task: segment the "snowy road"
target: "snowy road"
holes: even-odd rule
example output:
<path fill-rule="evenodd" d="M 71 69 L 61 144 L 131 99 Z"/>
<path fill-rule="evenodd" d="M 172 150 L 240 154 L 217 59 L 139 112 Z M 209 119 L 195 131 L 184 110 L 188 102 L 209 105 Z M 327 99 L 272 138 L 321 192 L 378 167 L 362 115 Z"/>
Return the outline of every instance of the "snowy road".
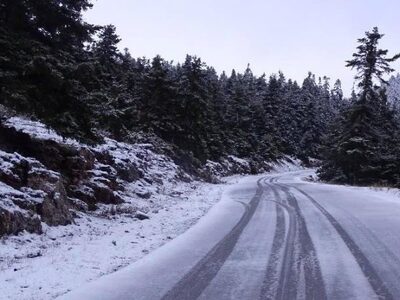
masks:
<path fill-rule="evenodd" d="M 365 188 L 356 188 L 304 182 L 300 179 L 312 171 L 300 171 L 259 177 L 248 177 L 226 190 L 221 201 L 196 225 L 179 237 L 124 270 L 105 277 L 64 296 L 63 299 L 258 299 L 400 299 L 400 200 L 389 193 Z"/>

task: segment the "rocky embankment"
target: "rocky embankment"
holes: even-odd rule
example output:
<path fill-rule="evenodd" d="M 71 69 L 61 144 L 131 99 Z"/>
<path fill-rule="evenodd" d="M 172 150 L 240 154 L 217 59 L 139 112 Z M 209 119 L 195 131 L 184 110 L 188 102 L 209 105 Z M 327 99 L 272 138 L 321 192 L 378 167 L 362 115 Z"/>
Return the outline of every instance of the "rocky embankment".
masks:
<path fill-rule="evenodd" d="M 0 236 L 17 234 L 23 231 L 42 234 L 44 224 L 54 226 L 72 224 L 81 213 L 114 214 L 130 214 L 133 218 L 146 219 L 146 202 L 150 203 L 162 194 L 174 196 L 173 186 L 180 182 L 188 182 L 194 179 L 168 156 L 151 144 L 145 143 L 122 143 L 106 138 L 101 145 L 91 146 L 69 139 L 64 139 L 42 123 L 19 117 L 8 117 L 0 120 Z M 253 172 L 252 167 L 247 161 L 233 156 L 229 156 L 217 163 L 209 161 L 197 173 L 195 177 L 214 183 L 219 182 L 219 177 L 235 174 L 244 174 Z"/>
<path fill-rule="evenodd" d="M 209 161 L 191 175 L 184 171 L 182 164 L 171 158 L 174 154 L 167 144 L 157 145 L 146 143 L 122 143 L 105 137 L 103 144 L 92 146 L 83 144 L 71 139 L 64 139 L 42 123 L 19 117 L 2 117 L 0 121 L 0 236 L 14 235 L 24 231 L 31 233 L 42 233 L 44 224 L 54 226 L 71 224 L 83 213 L 102 215 L 113 214 L 128 214 L 134 218 L 141 219 L 147 218 L 146 211 L 152 209 L 150 204 L 156 202 L 164 195 L 174 197 L 174 186 L 180 182 L 189 182 L 198 178 L 213 183 L 218 183 L 221 176 L 255 173 L 268 171 L 271 167 L 268 163 L 254 165 L 249 161 L 229 155 L 218 162 Z"/>
<path fill-rule="evenodd" d="M 73 224 L 77 211 L 87 212 L 94 211 L 103 205 L 108 205 L 108 210 L 112 213 L 130 213 L 138 218 L 146 218 L 145 213 L 138 211 L 138 207 L 134 205 L 135 199 L 146 199 L 151 202 L 151 197 L 165 189 L 169 183 L 192 180 L 190 176 L 184 172 L 167 156 L 156 153 L 151 144 L 127 144 L 108 139 L 103 144 L 93 147 L 70 140 L 65 140 L 40 123 L 16 117 L 3 119 L 0 124 L 0 236 L 14 234 L 25 230 L 32 233 L 41 233 L 43 223 L 51 226 Z"/>

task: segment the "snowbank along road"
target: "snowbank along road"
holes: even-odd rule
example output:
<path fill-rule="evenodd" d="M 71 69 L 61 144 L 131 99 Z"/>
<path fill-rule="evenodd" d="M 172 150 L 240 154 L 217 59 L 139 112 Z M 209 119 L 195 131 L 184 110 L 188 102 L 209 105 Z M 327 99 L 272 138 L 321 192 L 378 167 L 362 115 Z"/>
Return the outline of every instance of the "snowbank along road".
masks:
<path fill-rule="evenodd" d="M 221 200 L 211 211 L 186 233 L 127 268 L 65 295 L 63 299 L 250 299 L 400 299 L 400 201 L 388 192 L 376 191 L 366 188 L 343 187 L 302 181 L 311 171 L 300 171 L 259 177 L 247 177 L 225 191 Z"/>

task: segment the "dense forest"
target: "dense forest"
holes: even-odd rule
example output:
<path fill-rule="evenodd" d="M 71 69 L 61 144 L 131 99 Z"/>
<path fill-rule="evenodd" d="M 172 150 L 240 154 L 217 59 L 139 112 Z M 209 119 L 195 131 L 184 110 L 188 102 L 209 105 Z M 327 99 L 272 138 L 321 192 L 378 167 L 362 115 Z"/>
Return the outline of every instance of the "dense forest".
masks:
<path fill-rule="evenodd" d="M 331 84 L 330 78 L 308 74 L 302 83 L 287 79 L 283 73 L 255 76 L 249 66 L 242 73 L 235 71 L 219 74 L 198 57 L 188 55 L 182 63 L 174 63 L 157 56 L 152 59 L 133 57 L 127 48 L 122 52 L 117 48 L 120 40 L 113 25 L 100 26 L 84 23 L 82 12 L 92 7 L 90 0 L 24 1 L 0 0 L 0 104 L 9 109 L 39 119 L 66 137 L 73 137 L 88 143 L 99 143 L 105 135 L 121 141 L 134 142 L 137 135 L 160 138 L 173 146 L 176 152 L 197 168 L 209 160 L 217 161 L 227 155 L 249 159 L 256 173 L 263 161 L 275 160 L 285 155 L 297 157 L 308 163 L 310 158 L 322 160 L 320 175 L 323 180 L 355 184 L 385 183 L 398 185 L 400 176 L 399 137 L 398 123 L 393 103 L 387 100 L 386 83 L 381 76 L 392 71 L 388 65 L 398 57 L 386 58 L 387 51 L 378 49 L 378 42 L 382 35 L 375 29 L 360 41 L 358 52 L 347 65 L 361 72 L 357 78 L 359 84 L 350 99 L 344 99 L 340 79 Z M 379 80 L 378 86 L 373 79 L 375 74 Z"/>

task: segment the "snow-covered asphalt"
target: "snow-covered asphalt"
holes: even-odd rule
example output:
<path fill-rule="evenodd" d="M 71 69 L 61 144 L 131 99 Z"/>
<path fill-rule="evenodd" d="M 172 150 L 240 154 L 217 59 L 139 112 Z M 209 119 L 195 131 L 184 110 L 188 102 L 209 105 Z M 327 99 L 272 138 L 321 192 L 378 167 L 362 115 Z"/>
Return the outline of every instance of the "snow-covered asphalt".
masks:
<path fill-rule="evenodd" d="M 218 299 L 400 299 L 400 200 L 389 192 L 376 191 L 372 189 L 337 186 L 303 181 L 313 171 L 298 171 L 271 175 L 247 177 L 226 189 L 220 202 L 194 226 L 185 233 L 127 268 L 98 280 L 63 296 L 63 299 Z"/>

